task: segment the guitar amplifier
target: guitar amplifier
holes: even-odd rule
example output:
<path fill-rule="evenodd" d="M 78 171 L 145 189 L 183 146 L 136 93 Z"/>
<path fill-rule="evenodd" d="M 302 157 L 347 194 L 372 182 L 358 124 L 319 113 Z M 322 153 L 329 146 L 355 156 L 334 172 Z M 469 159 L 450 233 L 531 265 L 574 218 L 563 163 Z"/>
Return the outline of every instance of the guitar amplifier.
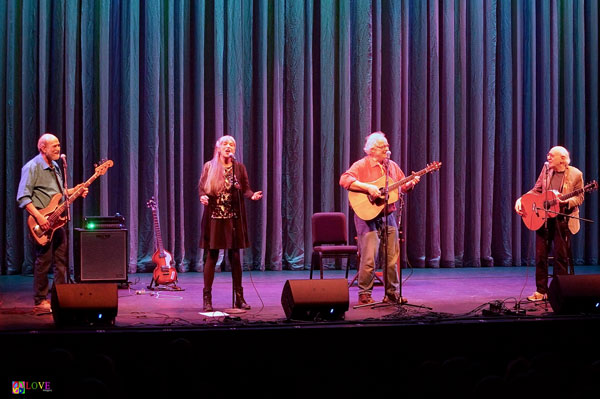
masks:
<path fill-rule="evenodd" d="M 92 230 L 84 229 L 74 229 L 74 273 L 76 282 L 127 282 L 127 271 L 127 229 L 96 229 Z"/>
<path fill-rule="evenodd" d="M 120 214 L 121 213 L 117 213 L 113 216 L 85 216 L 83 220 L 83 226 L 86 230 L 107 229 L 126 229 L 125 221 L 125 217 Z"/>

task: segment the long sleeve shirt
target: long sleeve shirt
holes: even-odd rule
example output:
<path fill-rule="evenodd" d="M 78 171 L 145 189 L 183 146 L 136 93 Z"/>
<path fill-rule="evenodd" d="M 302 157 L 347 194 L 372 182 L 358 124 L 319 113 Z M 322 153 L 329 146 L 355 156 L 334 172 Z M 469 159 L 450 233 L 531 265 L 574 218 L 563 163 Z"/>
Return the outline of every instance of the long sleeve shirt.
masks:
<path fill-rule="evenodd" d="M 24 165 L 21 172 L 21 178 L 18 189 L 16 199 L 20 208 L 25 208 L 30 202 L 38 209 L 46 208 L 54 195 L 62 193 L 62 188 L 63 180 L 61 170 L 56 162 L 52 161 L 53 167 L 50 167 L 45 161 L 41 154 L 39 154 Z"/>

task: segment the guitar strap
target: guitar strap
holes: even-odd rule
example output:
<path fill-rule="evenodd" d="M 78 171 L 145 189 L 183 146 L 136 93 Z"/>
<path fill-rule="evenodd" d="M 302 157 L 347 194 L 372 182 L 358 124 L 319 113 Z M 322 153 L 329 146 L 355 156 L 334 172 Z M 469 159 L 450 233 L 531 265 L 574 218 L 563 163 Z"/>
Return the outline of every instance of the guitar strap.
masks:
<path fill-rule="evenodd" d="M 60 176 L 60 171 L 58 170 L 59 168 L 52 161 L 52 166 L 50 166 L 50 168 L 53 172 L 55 178 L 61 194 L 62 194 L 64 198 L 64 194 L 65 195 L 63 188 L 62 181 L 62 176 Z"/>

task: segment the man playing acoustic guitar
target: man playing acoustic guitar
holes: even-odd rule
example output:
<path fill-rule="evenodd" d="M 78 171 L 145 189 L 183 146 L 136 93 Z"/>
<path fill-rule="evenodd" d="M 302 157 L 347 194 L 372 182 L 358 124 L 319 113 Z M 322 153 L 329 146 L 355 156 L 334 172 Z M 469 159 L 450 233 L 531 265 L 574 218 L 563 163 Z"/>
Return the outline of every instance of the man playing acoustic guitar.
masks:
<path fill-rule="evenodd" d="M 37 222 L 42 229 L 50 228 L 47 218 L 39 210 L 47 207 L 54 196 L 63 193 L 63 176 L 57 161 L 60 157 L 61 149 L 59 139 L 54 135 L 47 133 L 41 136 L 38 143 L 39 154 L 32 159 L 23 166 L 17 196 L 17 201 L 20 208 L 25 208 L 28 212 Z M 51 265 L 55 263 L 54 278 L 54 284 L 66 283 L 67 261 L 67 245 L 65 227 L 59 227 L 54 233 L 50 241 L 45 245 L 40 245 L 34 242 L 35 252 L 34 277 L 34 311 L 50 311 L 50 302 L 46 299 L 49 289 L 48 275 Z M 72 195 L 81 185 L 68 189 L 67 195 Z M 86 197 L 89 190 L 84 187 L 81 196 Z"/>
<path fill-rule="evenodd" d="M 583 179 L 582 172 L 571 165 L 569 153 L 564 147 L 555 146 L 547 153 L 547 160 L 540 174 L 534 187 L 525 195 L 517 199 L 515 203 L 515 211 L 524 218 L 542 218 L 544 222 L 536 231 L 536 291 L 527 299 L 531 301 L 539 301 L 547 299 L 548 285 L 548 256 L 553 242 L 554 248 L 554 276 L 567 274 L 570 256 L 571 236 L 579 231 L 580 227 L 578 206 L 584 202 Z M 544 198 L 548 195 L 558 199 L 558 213 L 567 214 L 575 217 L 568 217 L 544 211 Z M 538 195 L 543 199 L 526 206 L 525 196 L 530 194 Z M 577 191 L 582 192 L 567 199 L 559 199 L 556 193 L 570 193 Z"/>
<path fill-rule="evenodd" d="M 393 161 L 389 159 L 389 144 L 383 132 L 375 132 L 366 137 L 364 151 L 367 155 L 353 164 L 348 170 L 341 175 L 339 184 L 347 190 L 357 191 L 369 194 L 373 198 L 382 197 L 379 187 L 371 183 L 385 175 L 387 169 L 389 168 L 389 185 L 404 178 L 404 174 L 398 165 Z M 360 259 L 358 283 L 359 289 L 359 304 L 366 304 L 373 303 L 372 295 L 375 261 L 378 252 L 380 241 L 379 235 L 383 233 L 385 211 L 381 212 L 369 220 L 364 220 L 357 216 L 355 211 L 354 219 L 358 237 L 358 245 L 360 249 Z M 384 302 L 400 303 L 404 301 L 398 294 L 399 283 L 396 265 L 399 254 L 399 247 L 396 218 L 394 213 L 396 209 L 394 202 L 387 206 L 387 241 L 388 245 L 386 265 L 386 282 Z M 416 176 L 398 189 L 404 192 L 410 190 L 419 182 L 420 177 Z"/>

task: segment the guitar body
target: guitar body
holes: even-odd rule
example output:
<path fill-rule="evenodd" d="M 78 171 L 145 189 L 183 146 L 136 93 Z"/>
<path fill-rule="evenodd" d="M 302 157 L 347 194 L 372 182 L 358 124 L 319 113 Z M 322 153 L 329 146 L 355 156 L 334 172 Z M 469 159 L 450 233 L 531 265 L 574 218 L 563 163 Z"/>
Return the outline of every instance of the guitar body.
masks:
<path fill-rule="evenodd" d="M 545 222 L 546 218 L 551 218 L 556 216 L 560 211 L 560 200 L 565 200 L 581 193 L 588 193 L 598 189 L 598 184 L 595 180 L 585 185 L 583 188 L 564 194 L 560 194 L 555 191 L 548 191 L 545 193 L 529 193 L 521 196 L 522 219 L 527 228 L 531 230 L 538 230 Z"/>
<path fill-rule="evenodd" d="M 35 218 L 31 215 L 28 216 L 27 222 L 31 235 L 37 244 L 44 246 L 50 242 L 56 229 L 60 228 L 65 225 L 67 220 L 66 217 L 61 216 L 53 219 L 49 219 L 50 226 L 47 230 L 43 230 L 38 224 Z M 55 212 L 59 206 L 62 195 L 60 194 L 55 194 L 52 198 L 49 204 L 46 208 L 40 210 L 41 214 L 47 217 Z"/>
<path fill-rule="evenodd" d="M 531 193 L 526 194 L 521 197 L 522 215 L 522 219 L 527 228 L 531 230 L 537 230 L 543 226 L 547 218 L 551 218 L 555 217 L 556 213 L 560 211 L 560 206 L 558 201 L 554 201 L 557 199 L 557 194 L 553 191 L 549 191 L 545 194 Z M 547 201 L 552 205 L 545 207 L 549 210 L 545 212 L 544 202 Z"/>
<path fill-rule="evenodd" d="M 385 204 L 385 199 L 381 197 L 372 198 L 368 193 L 353 191 L 349 191 L 348 194 L 349 201 L 355 213 L 363 220 L 371 220 L 378 216 L 384 208 Z M 388 203 L 389 204 L 395 203 L 399 197 L 399 186 L 389 192 Z M 381 189 L 385 188 L 385 175 L 375 181 L 370 183 L 377 186 L 382 191 Z M 395 183 L 392 179 L 388 179 L 388 187 Z"/>
<path fill-rule="evenodd" d="M 172 254 L 165 250 L 162 251 L 162 257 L 159 249 L 153 254 L 152 260 L 156 265 L 153 274 L 153 278 L 155 283 L 163 285 L 173 283 L 177 281 L 177 272 L 174 263 Z"/>
<path fill-rule="evenodd" d="M 47 230 L 43 230 L 38 224 L 35 218 L 31 215 L 28 216 L 27 222 L 31 235 L 37 244 L 44 246 L 50 242 L 55 231 L 66 224 L 67 218 L 63 215 L 72 202 L 80 196 L 84 191 L 96 178 L 105 174 L 108 169 L 114 165 L 113 160 L 103 160 L 100 165 L 95 165 L 95 173 L 85 182 L 79 185 L 80 187 L 69 197 L 64 202 L 60 203 L 63 194 L 55 194 L 46 208 L 39 210 L 41 214 L 45 216 L 50 225 Z"/>

